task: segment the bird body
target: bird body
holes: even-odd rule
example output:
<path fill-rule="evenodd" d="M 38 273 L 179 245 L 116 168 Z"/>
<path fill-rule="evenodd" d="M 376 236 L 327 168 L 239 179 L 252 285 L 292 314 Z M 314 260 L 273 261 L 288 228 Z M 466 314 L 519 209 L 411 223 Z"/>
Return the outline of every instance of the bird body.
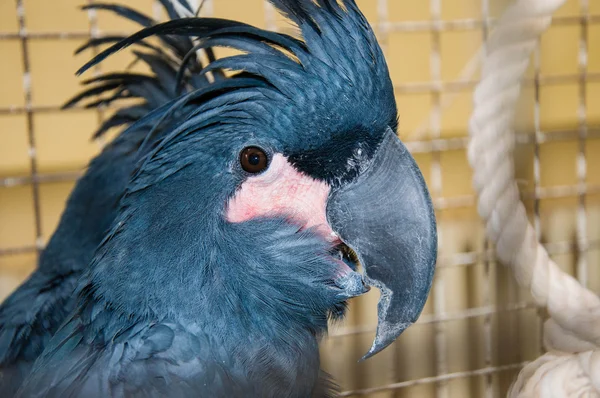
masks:
<path fill-rule="evenodd" d="M 397 114 L 392 85 L 385 60 L 370 27 L 353 0 L 271 0 L 274 5 L 301 29 L 302 39 L 233 21 L 211 18 L 182 18 L 150 26 L 104 50 L 79 71 L 83 72 L 116 51 L 158 34 L 167 44 L 175 37 L 194 38 L 196 44 L 185 53 L 174 83 L 187 91 L 150 112 L 122 134 L 146 124 L 164 133 L 139 162 L 124 191 L 110 228 L 77 284 L 75 307 L 47 345 L 19 390 L 17 397 L 245 396 L 278 397 L 332 396 L 336 389 L 320 367 L 318 342 L 327 331 L 328 320 L 344 316 L 347 300 L 365 293 L 371 285 L 381 290 L 378 331 L 367 358 L 384 349 L 418 318 L 430 289 L 438 246 L 433 209 L 425 183 L 415 162 L 396 135 Z M 200 48 L 226 45 L 244 53 L 212 60 L 199 72 L 186 60 Z M 203 87 L 193 87 L 194 78 L 224 70 L 234 71 Z M 365 275 L 357 272 L 357 261 L 365 268 Z"/>
<path fill-rule="evenodd" d="M 123 147 L 109 146 L 92 162 L 86 174 L 80 179 L 70 197 L 56 232 L 40 256 L 38 267 L 22 285 L 4 301 L 0 307 L 0 391 L 7 393 L 14 393 L 22 380 L 59 326 L 75 306 L 76 301 L 72 298 L 78 279 L 93 257 L 95 249 L 109 228 L 115 213 L 122 191 L 128 180 L 127 171 L 131 172 L 134 168 L 134 157 L 123 152 Z"/>
<path fill-rule="evenodd" d="M 71 311 L 75 308 L 76 300 L 73 295 L 79 279 L 93 258 L 95 250 L 109 230 L 117 212 L 120 199 L 138 162 L 159 139 L 164 130 L 157 131 L 151 136 L 152 126 L 140 123 L 137 127 L 121 134 L 106 146 L 98 156 L 91 161 L 85 173 L 77 182 L 69 198 L 56 230 L 42 252 L 36 269 L 22 285 L 0 305 L 0 396 L 12 396 L 32 367 L 34 362 Z M 175 87 L 178 63 L 164 57 L 161 49 L 152 49 L 143 53 L 135 52 L 139 59 L 150 67 L 153 73 L 149 75 L 130 73 L 106 73 L 85 83 L 91 87 L 75 97 L 64 106 L 67 108 L 90 97 L 94 100 L 85 106 L 89 108 L 116 102 L 121 99 L 138 98 L 144 101 L 120 109 L 103 123 L 95 134 L 97 138 L 114 126 L 134 124 L 149 112 L 176 98 Z M 149 19 L 143 19 L 125 6 L 113 7 L 107 9 L 149 26 L 156 22 Z M 191 41 L 182 38 L 167 40 L 185 53 L 193 47 Z M 197 88 L 207 85 L 209 81 L 204 77 L 196 77 L 192 83 Z M 177 17 L 168 0 L 162 2 L 172 19 Z M 94 39 L 80 50 L 97 44 L 106 39 Z M 108 8 L 100 3 L 85 8 Z M 185 6 L 189 3 L 184 0 L 176 0 Z"/>
<path fill-rule="evenodd" d="M 312 320 L 312 330 L 289 322 L 297 317 L 297 312 L 277 313 L 277 292 L 246 290 L 243 297 L 231 297 L 236 284 L 259 287 L 245 259 L 214 258 L 220 265 L 230 265 L 232 274 L 206 276 L 205 282 L 197 287 L 205 297 L 192 296 L 162 297 L 159 289 L 153 298 L 158 313 L 161 305 L 171 306 L 171 301 L 186 300 L 186 309 L 166 315 L 145 314 L 133 319 L 130 311 L 123 311 L 110 305 L 113 299 L 99 300 L 100 293 L 89 286 L 83 294 L 86 304 L 55 336 L 50 349 L 45 352 L 36 365 L 39 370 L 56 368 L 58 371 L 34 371 L 22 396 L 35 397 L 83 396 L 87 397 L 114 396 L 160 396 L 179 397 L 200 396 L 221 397 L 244 396 L 277 397 L 305 397 L 321 386 L 328 386 L 329 381 L 319 369 L 318 338 L 326 329 L 326 318 Z M 291 260 L 276 262 L 281 267 L 295 265 L 292 259 L 314 250 L 314 239 L 307 236 L 307 241 L 289 249 L 282 255 Z M 280 256 L 278 242 L 286 240 L 286 233 L 260 240 L 265 246 L 265 256 Z M 265 272 L 263 264 L 277 264 L 268 258 L 257 258 L 256 271 Z M 289 227 L 286 232 L 295 236 L 298 229 Z M 255 234 L 254 229 L 243 232 Z M 181 275 L 187 279 L 193 275 Z"/>

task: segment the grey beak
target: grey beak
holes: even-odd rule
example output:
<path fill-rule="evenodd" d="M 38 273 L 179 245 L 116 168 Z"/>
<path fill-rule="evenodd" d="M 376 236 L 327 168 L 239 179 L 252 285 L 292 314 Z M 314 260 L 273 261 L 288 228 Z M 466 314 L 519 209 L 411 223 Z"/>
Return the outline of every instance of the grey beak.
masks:
<path fill-rule="evenodd" d="M 379 289 L 381 294 L 378 306 L 378 323 L 376 336 L 373 345 L 363 359 L 371 357 L 391 344 L 402 332 L 416 321 L 424 306 L 431 287 L 437 255 L 437 236 L 435 216 L 430 196 L 421 173 L 414 159 L 392 130 L 388 130 L 377 151 L 367 167 L 355 180 L 332 191 L 328 202 L 327 215 L 331 227 L 349 247 L 355 251 L 365 271 L 367 283 Z"/>

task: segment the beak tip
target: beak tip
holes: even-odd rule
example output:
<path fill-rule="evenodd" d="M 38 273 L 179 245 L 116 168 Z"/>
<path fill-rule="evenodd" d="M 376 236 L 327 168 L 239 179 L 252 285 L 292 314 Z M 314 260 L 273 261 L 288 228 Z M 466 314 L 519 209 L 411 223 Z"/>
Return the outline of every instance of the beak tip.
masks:
<path fill-rule="evenodd" d="M 359 361 L 359 363 L 377 354 L 386 348 L 391 344 L 409 327 L 414 323 L 412 322 L 407 322 L 392 324 L 380 319 L 380 321 L 378 325 L 375 339 L 370 349 Z"/>

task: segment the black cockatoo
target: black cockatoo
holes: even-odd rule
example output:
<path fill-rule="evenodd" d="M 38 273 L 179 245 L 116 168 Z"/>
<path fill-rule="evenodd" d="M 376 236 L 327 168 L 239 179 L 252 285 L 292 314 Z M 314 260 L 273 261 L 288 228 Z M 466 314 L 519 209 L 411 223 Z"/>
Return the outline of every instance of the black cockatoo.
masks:
<path fill-rule="evenodd" d="M 80 73 L 122 48 L 155 35 L 193 37 L 197 44 L 190 53 L 207 46 L 228 46 L 243 52 L 210 62 L 199 75 L 224 68 L 234 74 L 183 95 L 147 115 L 143 120 L 168 131 L 144 158 L 128 184 L 112 228 L 99 247 L 88 270 L 79 282 L 77 305 L 49 343 L 19 391 L 19 397 L 198 397 L 291 397 L 330 396 L 329 381 L 320 370 L 318 340 L 327 330 L 328 317 L 342 317 L 346 301 L 375 285 L 381 292 L 377 333 L 367 358 L 385 348 L 417 319 L 426 301 L 433 277 L 437 243 L 434 213 L 425 183 L 413 158 L 396 136 L 397 118 L 393 89 L 383 54 L 367 21 L 352 0 L 270 0 L 301 30 L 302 40 L 232 21 L 206 18 L 184 18 L 149 27 L 107 49 L 83 67 Z M 179 78 L 185 88 L 194 74 L 183 65 Z M 355 270 L 357 260 L 364 268 L 364 275 Z"/>
<path fill-rule="evenodd" d="M 92 161 L 83 177 L 79 180 L 70 196 L 58 227 L 42 253 L 36 270 L 0 307 L 0 397 L 12 396 L 40 353 L 66 317 L 74 309 L 76 302 L 73 293 L 77 281 L 92 259 L 95 250 L 109 230 L 118 209 L 119 200 L 139 159 L 152 148 L 166 130 L 161 128 L 149 136 L 153 126 L 140 122 L 137 127 L 117 137 Z M 92 108 L 102 104 L 116 103 L 121 99 L 141 99 L 142 101 L 121 109 L 105 121 L 94 137 L 99 137 L 112 127 L 134 123 L 151 111 L 176 98 L 176 76 L 184 57 L 194 46 L 187 37 L 163 37 L 164 49 L 146 45 L 144 52 L 136 51 L 137 58 L 150 67 L 152 74 L 126 73 L 108 73 L 85 82 L 91 87 L 67 103 L 66 108 L 88 98 L 93 98 L 85 107 Z M 147 26 L 155 24 L 152 20 L 124 6 L 96 4 L 84 8 L 107 9 Z M 204 75 L 196 74 L 187 87 L 201 88 L 210 83 Z M 117 41 L 123 37 L 105 37 L 93 40 L 79 50 L 98 44 Z M 176 10 L 169 0 L 162 1 L 171 19 L 177 18 Z M 201 65 L 193 58 L 190 64 L 192 70 L 200 71 Z M 189 8 L 187 0 L 178 0 L 180 4 Z M 209 58 L 213 57 L 211 48 L 206 50 Z M 170 50 L 171 57 L 167 57 L 165 50 Z"/>

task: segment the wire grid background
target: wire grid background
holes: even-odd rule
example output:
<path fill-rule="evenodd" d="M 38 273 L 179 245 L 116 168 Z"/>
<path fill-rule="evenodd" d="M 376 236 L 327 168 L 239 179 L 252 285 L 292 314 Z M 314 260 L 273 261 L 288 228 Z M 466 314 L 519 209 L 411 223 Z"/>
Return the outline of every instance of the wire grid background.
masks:
<path fill-rule="evenodd" d="M 542 354 L 541 326 L 544 314 L 533 306 L 530 296 L 516 286 L 509 271 L 497 263 L 478 216 L 465 152 L 472 91 L 478 78 L 479 49 L 508 0 L 362 0 L 357 1 L 375 29 L 387 57 L 395 87 L 400 113 L 400 135 L 415 155 L 429 185 L 437 209 L 440 243 L 439 262 L 431 297 L 418 323 L 403 334 L 395 344 L 369 361 L 356 362 L 370 347 L 376 323 L 376 290 L 353 302 L 346 322 L 335 326 L 322 346 L 324 367 L 334 375 L 348 396 L 393 397 L 503 397 L 522 364 Z M 59 106 L 79 89 L 73 72 L 92 55 L 90 51 L 75 58 L 72 51 L 89 37 L 134 31 L 136 26 L 106 13 L 80 11 L 78 7 L 92 0 L 0 0 L 0 259 L 0 296 L 7 296 L 34 268 L 38 254 L 55 228 L 70 190 L 90 158 L 100 150 L 102 143 L 88 140 L 93 130 L 114 109 L 59 111 Z M 600 0 L 571 0 L 558 12 L 549 31 L 543 36 L 528 73 L 518 113 L 516 167 L 526 205 L 541 240 L 555 261 L 597 293 L 600 287 Z M 264 0 L 207 0 L 202 14 L 236 19 L 272 29 L 290 28 Z M 125 51 L 103 63 L 95 72 L 123 69 L 132 59 Z M 165 16 L 153 0 L 134 0 L 125 3 L 160 19 Z"/>

